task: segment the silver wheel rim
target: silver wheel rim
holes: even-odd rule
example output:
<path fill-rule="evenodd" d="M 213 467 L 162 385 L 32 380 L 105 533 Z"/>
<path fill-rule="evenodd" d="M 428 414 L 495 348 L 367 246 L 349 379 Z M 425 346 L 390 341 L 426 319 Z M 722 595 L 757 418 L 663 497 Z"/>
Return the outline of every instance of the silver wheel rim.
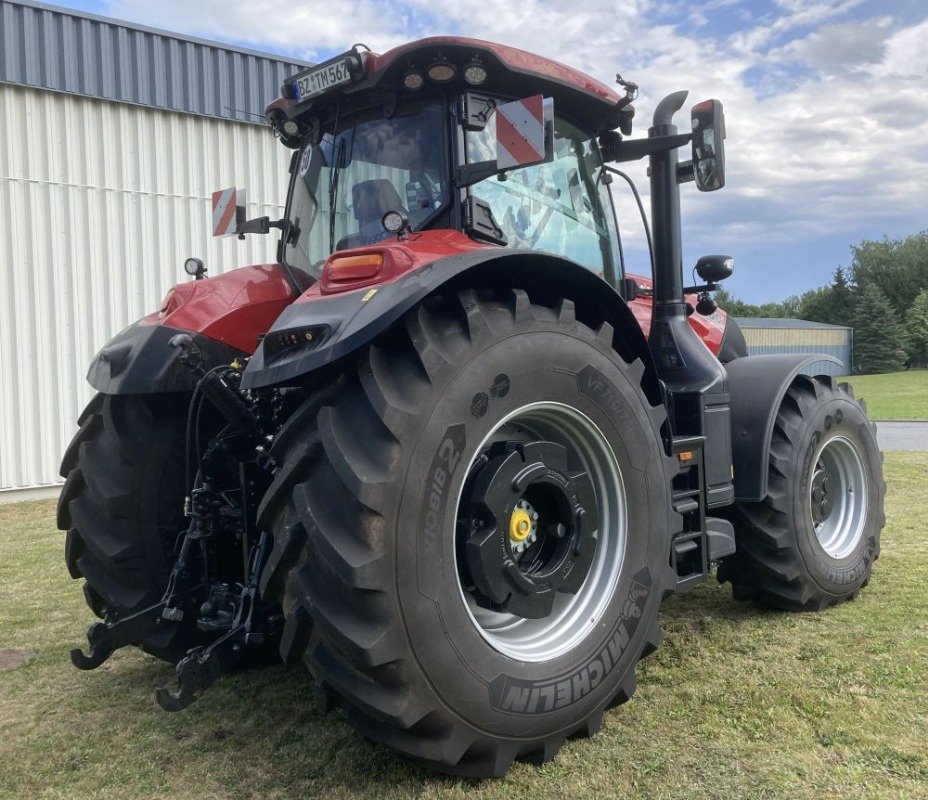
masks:
<path fill-rule="evenodd" d="M 828 440 L 817 454 L 810 484 L 808 501 L 813 526 L 818 542 L 828 555 L 836 559 L 844 558 L 856 548 L 863 534 L 867 513 L 867 481 L 863 461 L 856 446 L 848 438 L 837 436 Z"/>
<path fill-rule="evenodd" d="M 456 553 L 455 565 L 459 591 L 470 619 L 484 640 L 499 652 L 511 658 L 528 662 L 541 662 L 553 659 L 575 648 L 600 620 L 614 594 L 624 561 L 627 541 L 627 511 L 624 481 L 612 448 L 598 427 L 586 415 L 564 404 L 553 402 L 539 402 L 520 407 L 502 419 L 478 447 L 468 467 L 469 473 L 481 453 L 496 441 L 552 441 L 563 445 L 590 475 L 596 495 L 600 525 L 593 561 L 586 579 L 577 594 L 558 593 L 552 614 L 542 619 L 525 619 L 506 612 L 499 612 L 479 607 L 474 597 L 464 586 Z M 459 492 L 455 517 L 462 498 Z"/>

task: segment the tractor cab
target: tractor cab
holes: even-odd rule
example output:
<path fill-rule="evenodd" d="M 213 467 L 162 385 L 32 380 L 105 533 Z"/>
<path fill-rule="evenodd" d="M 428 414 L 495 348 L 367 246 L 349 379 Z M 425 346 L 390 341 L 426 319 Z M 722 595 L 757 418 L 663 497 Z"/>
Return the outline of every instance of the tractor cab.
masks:
<path fill-rule="evenodd" d="M 437 36 L 379 55 L 357 48 L 287 79 L 281 97 L 268 106 L 267 119 L 284 144 L 294 149 L 286 217 L 275 225 L 283 229 L 278 260 L 318 280 L 331 255 L 432 230 L 456 230 L 481 245 L 546 251 L 566 257 L 603 275 L 615 287 L 622 277 L 620 242 L 598 137 L 618 127 L 629 131 L 633 112 L 629 99 L 569 68 L 515 49 L 475 40 Z M 244 220 L 231 234 L 266 229 Z"/>

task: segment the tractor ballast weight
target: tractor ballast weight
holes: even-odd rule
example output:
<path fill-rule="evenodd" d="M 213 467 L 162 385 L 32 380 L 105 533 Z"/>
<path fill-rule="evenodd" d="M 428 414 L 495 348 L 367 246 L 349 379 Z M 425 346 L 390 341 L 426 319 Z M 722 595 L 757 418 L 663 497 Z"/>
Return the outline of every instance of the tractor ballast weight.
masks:
<path fill-rule="evenodd" d="M 563 65 L 503 45 L 437 36 L 379 55 L 360 46 L 287 79 L 266 118 L 283 145 L 294 150 L 285 218 L 247 220 L 239 189 L 214 194 L 214 236 L 281 232 L 277 264 L 246 267 L 209 279 L 197 258 L 184 264 L 193 281 L 171 288 L 159 309 L 114 337 L 94 358 L 87 379 L 99 392 L 78 419 L 80 429 L 63 457 L 58 526 L 67 531 L 65 561 L 100 621 L 88 630 L 89 652 L 72 651 L 74 666 L 91 670 L 128 643 L 176 664 L 176 687 L 159 687 L 156 701 L 169 711 L 185 708 L 246 654 L 307 664 L 326 707 L 341 705 L 362 734 L 443 771 L 478 777 L 504 774 L 514 760 L 549 761 L 567 737 L 595 734 L 606 709 L 632 696 L 637 661 L 658 646 L 660 598 L 706 580 L 715 564 L 737 597 L 791 610 L 815 610 L 851 598 L 868 579 L 879 548 L 884 487 L 873 427 L 845 384 L 807 373 L 827 356 L 748 356 L 743 334 L 709 296 L 733 269 L 730 257 L 705 255 L 695 266 L 703 285 L 683 285 L 679 184 L 693 181 L 702 192 L 725 186 L 722 104 L 710 99 L 692 107 L 692 133 L 672 124 L 688 93 L 676 91 L 658 104 L 647 138 L 630 139 L 636 85 L 618 78 L 626 96 Z M 653 280 L 627 275 L 609 185 L 615 163 L 649 159 Z M 688 143 L 693 157 L 680 164 L 676 151 Z"/>

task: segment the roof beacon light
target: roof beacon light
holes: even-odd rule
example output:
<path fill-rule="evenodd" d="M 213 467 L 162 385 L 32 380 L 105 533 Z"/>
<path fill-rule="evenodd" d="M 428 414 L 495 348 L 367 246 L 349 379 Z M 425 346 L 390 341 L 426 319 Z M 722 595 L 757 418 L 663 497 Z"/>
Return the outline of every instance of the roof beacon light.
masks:
<path fill-rule="evenodd" d="M 463 75 L 465 81 L 472 86 L 478 86 L 484 83 L 488 76 L 487 69 L 481 64 L 479 59 L 475 57 L 471 63 L 465 69 Z"/>
<path fill-rule="evenodd" d="M 445 83 L 451 80 L 455 77 L 457 71 L 455 66 L 444 59 L 440 59 L 429 66 L 426 70 L 426 74 L 431 81 L 438 83 Z"/>

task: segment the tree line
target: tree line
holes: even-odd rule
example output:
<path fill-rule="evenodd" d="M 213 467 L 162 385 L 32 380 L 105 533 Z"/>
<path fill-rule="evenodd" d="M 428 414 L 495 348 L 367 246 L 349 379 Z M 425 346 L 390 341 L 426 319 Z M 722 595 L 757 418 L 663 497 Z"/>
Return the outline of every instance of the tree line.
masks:
<path fill-rule="evenodd" d="M 855 371 L 868 373 L 897 371 L 911 364 L 928 365 L 928 230 L 899 239 L 865 240 L 851 248 L 853 257 L 850 268 L 836 267 L 831 283 L 778 302 L 755 305 L 742 302 L 722 288 L 716 294 L 717 303 L 733 316 L 794 318 L 850 327 L 854 329 L 853 364 Z"/>

